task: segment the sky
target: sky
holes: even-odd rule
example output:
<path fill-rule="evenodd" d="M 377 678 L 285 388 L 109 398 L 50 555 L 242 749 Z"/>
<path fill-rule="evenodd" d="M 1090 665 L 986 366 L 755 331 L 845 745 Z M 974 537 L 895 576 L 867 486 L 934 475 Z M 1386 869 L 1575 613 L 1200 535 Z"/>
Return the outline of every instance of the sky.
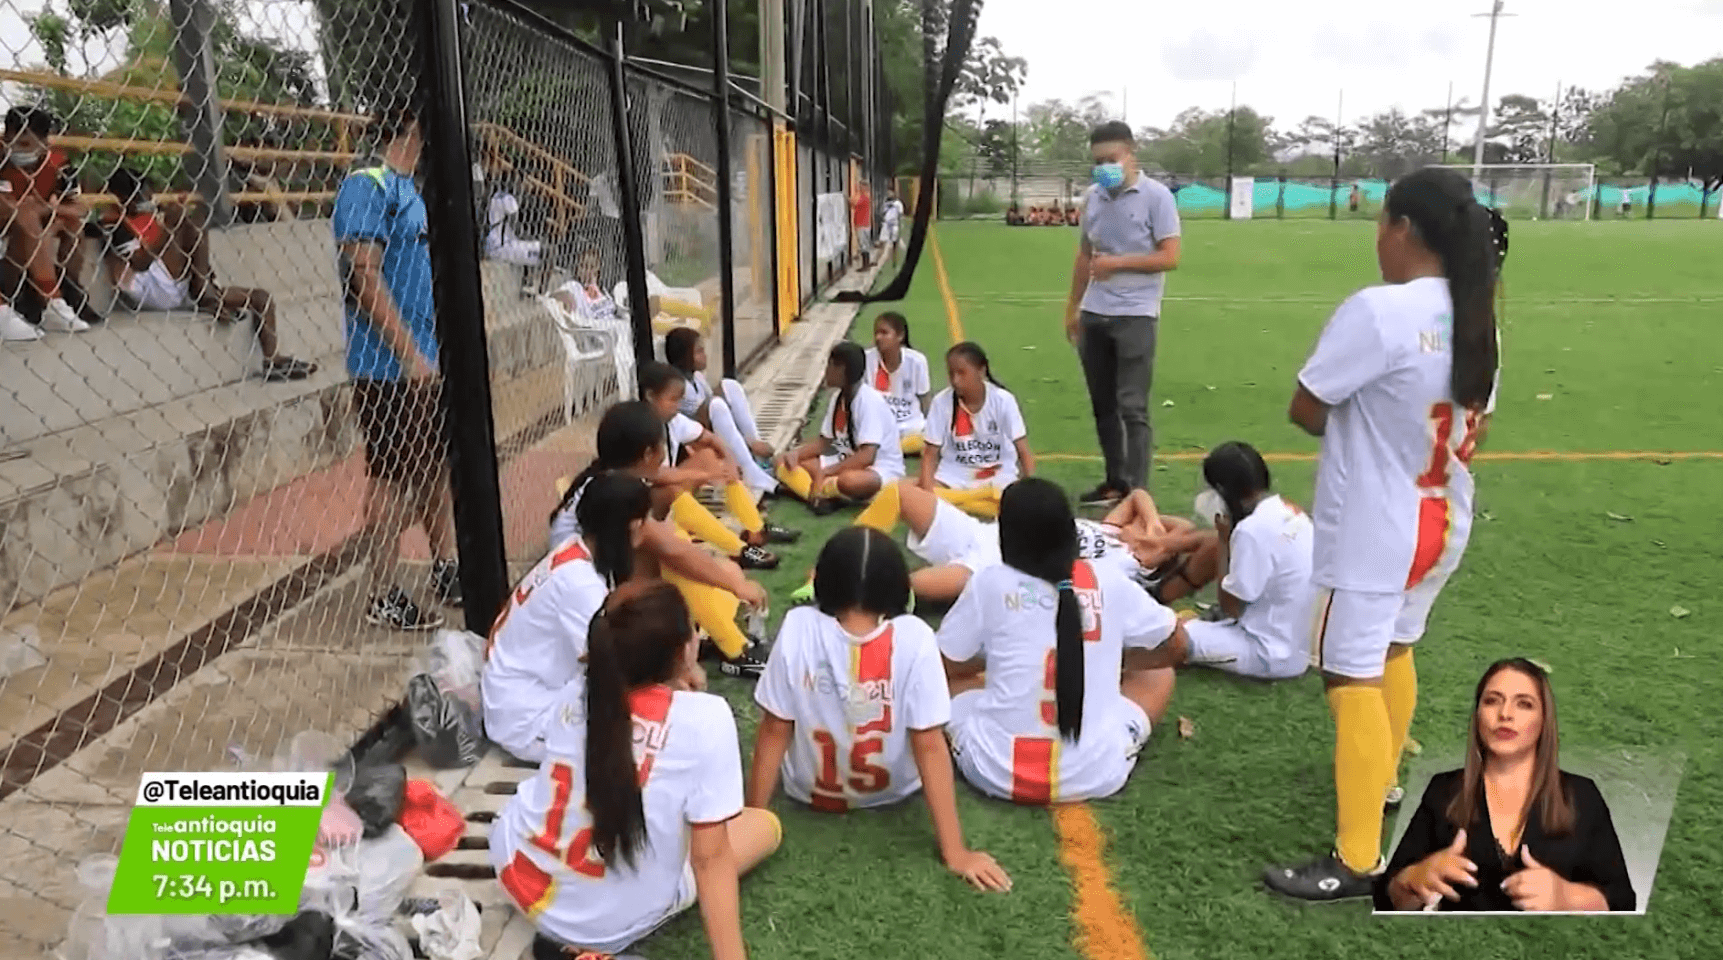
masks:
<path fill-rule="evenodd" d="M 1409 111 L 1446 105 L 1451 82 L 1454 99 L 1480 100 L 1489 31 L 1489 0 L 1425 0 L 1419 3 L 1385 3 L 1380 0 L 1327 0 L 1319 4 L 1289 4 L 1282 0 L 1230 0 L 1210 6 L 1103 0 L 985 0 L 978 35 L 997 37 L 1007 53 L 1027 58 L 1030 70 L 1018 106 L 1051 98 L 1073 101 L 1092 93 L 1109 95 L 1113 113 L 1137 127 L 1166 126 L 1187 106 L 1226 110 L 1236 81 L 1238 100 L 1275 119 L 1277 128 L 1291 128 L 1312 113 L 1330 117 L 1342 109 L 1347 123 L 1396 105 Z M 1723 56 L 1723 0 L 1638 0 L 1630 4 L 1592 0 L 1506 0 L 1497 33 L 1490 101 L 1512 92 L 1549 99 L 1559 84 L 1606 90 L 1659 59 L 1688 64 Z"/>

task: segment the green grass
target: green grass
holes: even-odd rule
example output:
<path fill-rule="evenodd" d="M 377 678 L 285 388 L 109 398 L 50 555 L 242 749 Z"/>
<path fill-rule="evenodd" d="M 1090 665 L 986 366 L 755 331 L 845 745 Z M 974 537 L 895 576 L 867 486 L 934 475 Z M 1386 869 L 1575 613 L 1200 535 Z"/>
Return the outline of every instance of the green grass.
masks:
<path fill-rule="evenodd" d="M 1445 591 L 1418 655 L 1421 698 L 1413 732 L 1431 754 L 1458 756 L 1471 689 L 1484 665 L 1505 655 L 1529 655 L 1551 664 L 1568 748 L 1682 751 L 1688 760 L 1646 918 L 1453 920 L 1373 919 L 1364 905 L 1309 907 L 1279 901 L 1258 887 L 1263 864 L 1320 851 L 1332 836 L 1331 726 L 1317 677 L 1259 685 L 1199 672 L 1181 675 L 1171 712 L 1196 720 L 1198 736 L 1184 743 L 1158 730 L 1125 791 L 1095 808 L 1110 837 L 1107 864 L 1155 959 L 1241 957 L 1708 958 L 1717 956 L 1717 877 L 1723 876 L 1722 655 L 1719 651 L 1723 462 L 1479 462 L 1480 520 L 1462 569 Z M 1515 223 L 1507 282 L 1502 390 L 1488 451 L 1712 450 L 1723 446 L 1718 420 L 1723 382 L 1718 315 L 1715 258 L 1720 223 Z M 996 855 L 1018 882 L 1009 896 L 976 895 L 940 870 L 920 800 L 889 811 L 837 817 L 810 813 L 780 799 L 786 838 L 779 855 L 743 883 L 743 920 L 752 957 L 772 958 L 1072 956 L 1069 887 L 1048 815 L 959 793 L 968 838 Z M 1232 437 L 1268 451 L 1314 451 L 1284 415 L 1297 369 L 1335 301 L 1377 277 L 1368 223 L 1193 223 L 1161 326 L 1153 409 L 1158 452 L 1202 449 Z M 1022 398 L 1036 452 L 1095 453 L 1079 368 L 1059 329 L 1075 234 L 948 222 L 937 229 L 966 334 L 989 349 L 997 375 Z M 817 520 L 781 505 L 774 518 L 808 532 L 766 582 L 780 607 L 843 516 Z M 902 309 L 937 370 L 949 337 L 929 255 Z M 1194 463 L 1160 463 L 1153 490 L 1169 510 L 1187 511 L 1199 481 Z M 698 917 L 688 915 L 643 947 L 652 958 L 705 954 Z M 1039 471 L 1075 490 L 1099 480 L 1094 463 L 1058 461 Z M 1276 464 L 1277 485 L 1308 503 L 1312 464 Z M 748 741 L 757 712 L 744 686 L 714 681 L 735 703 Z M 878 307 L 863 312 L 857 336 L 868 336 Z"/>

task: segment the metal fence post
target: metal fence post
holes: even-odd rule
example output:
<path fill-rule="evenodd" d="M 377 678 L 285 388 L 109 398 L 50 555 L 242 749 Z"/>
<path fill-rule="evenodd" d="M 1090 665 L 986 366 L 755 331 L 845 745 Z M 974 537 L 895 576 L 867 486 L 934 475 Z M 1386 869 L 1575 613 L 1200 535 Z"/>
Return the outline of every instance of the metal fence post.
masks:
<path fill-rule="evenodd" d="M 493 421 L 482 280 L 462 75 L 458 0 L 418 0 L 420 26 L 429 41 L 420 69 L 426 151 L 427 217 L 445 407 L 447 411 L 450 468 L 466 629 L 483 634 L 490 628 L 508 590 L 500 482 Z"/>
<path fill-rule="evenodd" d="M 195 187 L 209 206 L 211 227 L 226 227 L 234 221 L 234 211 L 226 187 L 228 169 L 223 140 L 223 112 L 216 80 L 216 71 L 210 40 L 216 22 L 211 0 L 169 0 L 169 13 L 175 33 L 173 55 L 182 93 L 178 108 L 179 116 L 193 155 L 202 160 L 201 168 L 194 172 Z"/>
<path fill-rule="evenodd" d="M 733 185 L 731 155 L 730 78 L 728 59 L 727 0 L 716 0 L 712 8 L 713 106 L 718 146 L 715 162 L 720 276 L 720 331 L 724 378 L 735 378 L 737 374 L 733 231 Z"/>
<path fill-rule="evenodd" d="M 631 323 L 637 367 L 641 368 L 655 359 L 651 309 L 646 277 L 645 247 L 638 188 L 627 110 L 624 34 L 624 23 L 617 19 L 607 32 L 606 46 L 610 61 L 609 83 L 618 193 L 624 237 L 625 261 Z"/>

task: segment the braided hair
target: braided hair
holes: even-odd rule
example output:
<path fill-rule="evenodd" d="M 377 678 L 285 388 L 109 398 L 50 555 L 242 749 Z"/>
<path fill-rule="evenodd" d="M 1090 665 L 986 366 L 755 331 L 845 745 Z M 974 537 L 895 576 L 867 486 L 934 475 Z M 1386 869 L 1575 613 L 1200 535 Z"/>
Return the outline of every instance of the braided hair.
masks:
<path fill-rule="evenodd" d="M 963 341 L 951 347 L 947 353 L 947 359 L 960 358 L 981 370 L 986 382 L 1002 390 L 1007 389 L 992 374 L 989 360 L 983 348 L 973 341 Z M 952 407 L 950 433 L 955 437 L 958 415 L 962 401 L 953 388 L 952 395 Z"/>

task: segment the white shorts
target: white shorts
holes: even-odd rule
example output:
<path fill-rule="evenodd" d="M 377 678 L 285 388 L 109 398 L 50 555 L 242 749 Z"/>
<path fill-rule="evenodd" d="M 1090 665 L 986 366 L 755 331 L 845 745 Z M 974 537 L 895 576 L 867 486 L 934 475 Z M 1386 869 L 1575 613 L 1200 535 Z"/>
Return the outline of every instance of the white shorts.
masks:
<path fill-rule="evenodd" d="M 1313 609 L 1310 656 L 1311 665 L 1327 673 L 1351 679 L 1372 679 L 1383 676 L 1387 653 L 1395 638 L 1396 621 L 1406 600 L 1406 592 L 1369 592 L 1323 588 L 1318 593 Z"/>
<path fill-rule="evenodd" d="M 131 272 L 122 284 L 122 291 L 138 303 L 139 309 L 153 311 L 173 311 L 194 309 L 195 305 L 191 302 L 189 278 L 175 279 L 170 275 L 162 261 L 157 259 L 143 272 Z"/>
<path fill-rule="evenodd" d="M 558 933 L 549 933 L 539 926 L 539 934 L 556 942 L 607 955 L 618 955 L 647 938 L 675 917 L 697 905 L 697 889 L 691 863 L 687 863 L 684 868 L 675 891 L 673 900 L 662 914 L 637 929 L 603 942 L 591 942 L 571 943 Z M 556 896 L 592 896 L 591 892 L 573 884 L 558 889 Z M 542 923 L 546 916 L 555 914 L 556 906 L 554 900 L 537 922 Z M 524 912 L 525 906 L 516 904 L 516 908 Z"/>
<path fill-rule="evenodd" d="M 491 259 L 500 262 L 523 266 L 536 266 L 540 264 L 543 245 L 541 241 L 511 240 L 498 244 L 487 245 L 486 255 Z"/>
<path fill-rule="evenodd" d="M 1234 620 L 1215 622 L 1187 620 L 1184 625 L 1189 644 L 1189 663 L 1244 676 L 1262 679 L 1288 679 L 1303 675 L 1310 661 L 1307 651 L 1297 649 L 1284 653 L 1272 649 L 1265 642 L 1249 633 Z"/>
<path fill-rule="evenodd" d="M 1429 616 L 1437 597 L 1452 575 L 1453 569 L 1433 571 L 1425 576 L 1419 583 L 1404 594 L 1404 602 L 1395 621 L 1393 635 L 1395 644 L 1411 645 L 1420 640 L 1427 628 Z"/>
<path fill-rule="evenodd" d="M 977 519 L 940 499 L 935 505 L 935 515 L 925 535 L 919 537 L 911 530 L 906 541 L 911 551 L 933 566 L 959 565 L 974 573 L 1001 562 L 997 526 Z"/>
<path fill-rule="evenodd" d="M 1087 747 L 1094 737 L 1107 737 L 1111 742 L 1098 748 L 1106 754 L 1091 757 L 1086 769 L 1072 770 L 1062 762 L 1056 802 L 1072 802 L 1105 798 L 1122 790 L 1152 732 L 1152 724 L 1141 707 L 1127 698 L 1119 697 L 1119 712 L 1106 714 L 1111 721 L 1098 730 L 1085 727 L 1082 744 Z M 1011 743 L 988 743 L 995 731 L 981 729 L 974 716 L 985 689 L 965 691 L 952 699 L 948 736 L 956 766 L 965 780 L 988 796 L 1015 801 L 1012 782 Z"/>
<path fill-rule="evenodd" d="M 895 223 L 883 225 L 880 231 L 879 242 L 885 245 L 896 245 L 899 241 L 899 226 Z"/>
<path fill-rule="evenodd" d="M 820 463 L 822 470 L 829 472 L 848 457 L 834 454 L 825 454 L 820 457 Z M 901 478 L 901 475 L 886 476 L 876 467 L 865 468 L 873 473 L 880 481 L 881 489 Z"/>

